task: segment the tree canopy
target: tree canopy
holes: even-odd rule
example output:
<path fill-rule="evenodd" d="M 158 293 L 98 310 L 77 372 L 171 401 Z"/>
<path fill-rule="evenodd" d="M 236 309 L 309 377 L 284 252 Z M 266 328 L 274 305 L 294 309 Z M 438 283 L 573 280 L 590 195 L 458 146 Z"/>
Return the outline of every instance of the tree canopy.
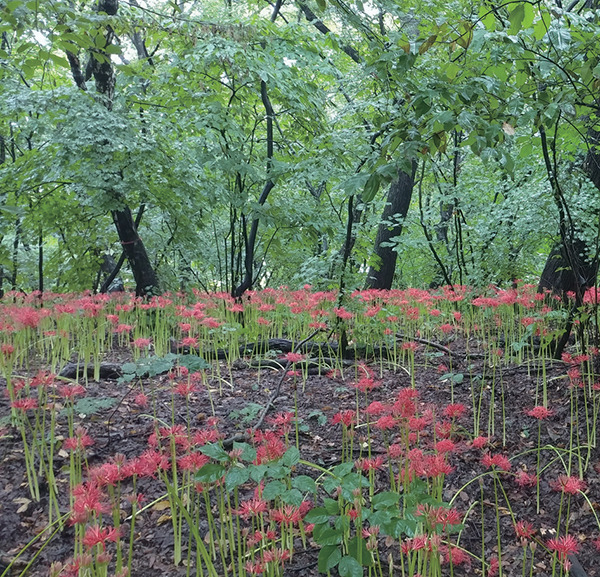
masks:
<path fill-rule="evenodd" d="M 507 283 L 518 277 L 537 281 L 548 258 L 561 256 L 577 289 L 595 284 L 600 206 L 599 108 L 600 104 L 600 15 L 596 1 L 481 3 L 422 1 L 279 0 L 275 2 L 171 0 L 21 1 L 0 1 L 0 290 L 106 290 L 113 264 L 126 261 L 119 274 L 141 294 L 198 287 L 241 295 L 248 289 L 270 285 L 337 287 L 386 286 Z M 377 272 L 392 266 L 390 280 L 380 282 Z"/>

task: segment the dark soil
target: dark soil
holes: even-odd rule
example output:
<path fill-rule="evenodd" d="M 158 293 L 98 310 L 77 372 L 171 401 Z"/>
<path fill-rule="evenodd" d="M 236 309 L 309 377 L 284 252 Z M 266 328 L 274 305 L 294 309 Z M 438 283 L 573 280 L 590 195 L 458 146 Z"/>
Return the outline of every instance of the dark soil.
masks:
<path fill-rule="evenodd" d="M 422 344 L 416 354 L 416 384 L 422 407 L 464 403 L 468 409 L 453 437 L 459 449 L 450 458 L 455 470 L 446 477 L 444 497 L 463 513 L 468 513 L 459 545 L 481 558 L 483 539 L 486 562 L 497 554 L 496 511 L 491 475 L 484 476 L 482 482 L 468 483 L 486 470 L 481 463 L 482 451 L 471 448 L 473 403 L 470 376 L 485 375 L 484 382 L 491 383 L 492 368 L 484 365 L 475 343 L 469 343 L 470 357 L 465 354 L 466 344 L 456 341 L 448 345 L 452 350 L 453 374 L 464 373 L 463 383 L 440 380 L 439 363 L 451 364 L 447 354 Z M 4 568 L 45 526 L 47 518 L 47 499 L 35 504 L 28 499 L 21 442 L 18 432 L 7 426 L 0 438 L 0 564 L 0 575 L 47 575 L 52 561 L 64 561 L 72 554 L 73 530 L 68 526 L 48 540 L 44 538 L 35 543 L 3 573 Z M 495 390 L 483 385 L 480 433 L 486 434 L 490 403 L 493 393 L 495 433 L 488 450 L 511 457 L 512 472 L 522 469 L 535 472 L 535 448 L 538 444 L 537 421 L 524 413 L 536 404 L 536 385 L 541 365 L 537 362 L 496 368 Z M 339 463 L 340 425 L 332 426 L 331 417 L 340 410 L 356 408 L 355 369 L 347 366 L 343 378 L 310 373 L 303 391 L 298 390 L 298 412 L 304 425 L 300 437 L 302 459 L 328 467 Z M 86 385 L 88 397 L 118 399 L 117 405 L 93 415 L 79 414 L 80 423 L 86 427 L 96 443 L 89 450 L 89 466 L 97 465 L 118 452 L 132 458 L 147 449 L 147 437 L 154 431 L 149 409 L 141 409 L 133 402 L 135 391 L 113 379 L 89 380 Z M 273 369 L 258 369 L 240 365 L 230 371 L 222 362 L 220 368 L 221 380 L 212 380 L 212 397 L 220 431 L 227 437 L 251 427 L 282 375 Z M 585 475 L 587 500 L 580 494 L 571 498 L 569 532 L 580 542 L 573 576 L 600 576 L 600 554 L 591 543 L 600 533 L 594 516 L 600 513 L 600 456 L 597 447 L 591 451 Z M 133 576 L 186 575 L 186 568 L 173 566 L 171 525 L 164 510 L 149 508 L 137 521 Z M 501 476 L 514 518 L 531 522 L 543 543 L 554 535 L 561 494 L 552 488 L 553 479 L 566 472 L 558 459 L 544 470 L 541 481 L 541 513 L 536 513 L 535 488 L 519 488 L 511 475 Z M 579 411 L 584 411 L 582 391 L 568 388 L 567 365 L 561 362 L 548 363 L 546 368 L 549 402 L 555 414 L 541 423 L 541 444 L 568 447 L 571 421 L 584 432 L 585 417 L 571 414 L 571 395 L 579 396 Z M 504 575 L 522 575 L 523 549 L 515 535 L 506 499 L 499 496 L 500 526 Z M 379 360 L 366 360 L 382 383 L 369 393 L 368 402 L 393 400 L 400 388 L 412 386 L 407 368 L 384 369 L 381 376 Z M 188 412 L 180 399 L 175 422 L 195 428 L 203 425 L 212 412 L 207 392 L 193 393 Z M 157 390 L 158 416 L 170 420 L 171 396 L 167 374 L 142 381 L 146 391 Z M 318 549 L 314 544 L 305 551 L 299 550 L 285 570 L 285 575 L 317 575 L 316 561 Z M 287 376 L 269 414 L 294 410 L 292 377 Z M 56 462 L 63 510 L 68 511 L 68 456 L 60 451 Z M 538 546 L 532 574 L 543 576 L 552 574 L 552 558 Z M 139 485 L 149 501 L 160 495 L 162 490 L 157 481 L 146 477 Z M 454 568 L 454 575 L 481 575 L 481 562 L 473 558 L 471 565 Z M 128 350 L 113 353 L 106 361 L 121 364 L 130 360 Z M 8 415 L 8 403 L 0 397 L 0 416 Z M 64 422 L 55 429 L 58 436 L 67 436 Z M 552 460 L 547 451 L 542 457 L 546 464 Z M 385 453 L 382 443 L 373 450 Z M 379 550 L 386 553 L 383 541 Z"/>

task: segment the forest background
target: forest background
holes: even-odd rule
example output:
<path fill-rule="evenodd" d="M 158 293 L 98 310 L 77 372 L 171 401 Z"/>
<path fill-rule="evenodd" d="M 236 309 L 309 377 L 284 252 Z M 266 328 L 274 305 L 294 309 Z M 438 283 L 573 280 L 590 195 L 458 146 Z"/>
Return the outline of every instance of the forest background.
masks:
<path fill-rule="evenodd" d="M 140 295 L 195 287 L 240 296 L 249 289 L 280 285 L 343 288 L 508 284 L 517 278 L 581 295 L 596 282 L 600 227 L 600 125 L 600 14 L 596 0 L 483 3 L 429 1 L 261 0 L 97 0 L 13 0 L 0 2 L 0 295 L 8 291 L 104 291 L 119 287 L 120 277 Z"/>

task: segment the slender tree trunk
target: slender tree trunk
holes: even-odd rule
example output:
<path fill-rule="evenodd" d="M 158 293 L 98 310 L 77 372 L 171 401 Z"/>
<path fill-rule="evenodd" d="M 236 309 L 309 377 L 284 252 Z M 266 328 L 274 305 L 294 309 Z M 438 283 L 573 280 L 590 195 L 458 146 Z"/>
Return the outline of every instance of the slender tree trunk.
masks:
<path fill-rule="evenodd" d="M 369 269 L 365 285 L 365 289 L 391 289 L 396 268 L 397 254 L 392 240 L 400 235 L 402 231 L 403 221 L 407 214 L 409 209 L 413 191 L 416 168 L 417 163 L 413 162 L 412 173 L 399 172 L 398 178 L 390 184 L 386 203 L 378 229 L 375 244 L 373 257 L 375 262 Z"/>
<path fill-rule="evenodd" d="M 118 211 L 112 211 L 112 215 L 122 246 L 132 270 L 136 284 L 136 296 L 144 296 L 155 293 L 159 285 L 157 276 L 151 263 L 144 245 L 138 234 L 130 209 L 126 207 Z"/>

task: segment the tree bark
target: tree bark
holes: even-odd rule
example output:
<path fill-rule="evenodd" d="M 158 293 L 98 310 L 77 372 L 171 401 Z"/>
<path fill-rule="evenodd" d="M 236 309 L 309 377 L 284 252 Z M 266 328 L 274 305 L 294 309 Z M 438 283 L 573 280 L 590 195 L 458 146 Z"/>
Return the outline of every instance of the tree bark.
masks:
<path fill-rule="evenodd" d="M 117 211 L 112 211 L 112 215 L 122 246 L 132 270 L 136 284 L 136 296 L 145 296 L 154 294 L 159 286 L 158 278 L 149 258 L 144 245 L 138 234 L 130 209 L 125 207 Z"/>
<path fill-rule="evenodd" d="M 369 269 L 365 285 L 365 289 L 391 289 L 393 282 L 397 260 L 397 253 L 391 241 L 402 233 L 403 220 L 407 215 L 412 197 L 416 168 L 416 164 L 414 161 L 411 174 L 400 171 L 397 179 L 391 183 L 388 193 L 386 203 L 378 229 L 375 244 L 373 257 L 376 261 Z"/>

